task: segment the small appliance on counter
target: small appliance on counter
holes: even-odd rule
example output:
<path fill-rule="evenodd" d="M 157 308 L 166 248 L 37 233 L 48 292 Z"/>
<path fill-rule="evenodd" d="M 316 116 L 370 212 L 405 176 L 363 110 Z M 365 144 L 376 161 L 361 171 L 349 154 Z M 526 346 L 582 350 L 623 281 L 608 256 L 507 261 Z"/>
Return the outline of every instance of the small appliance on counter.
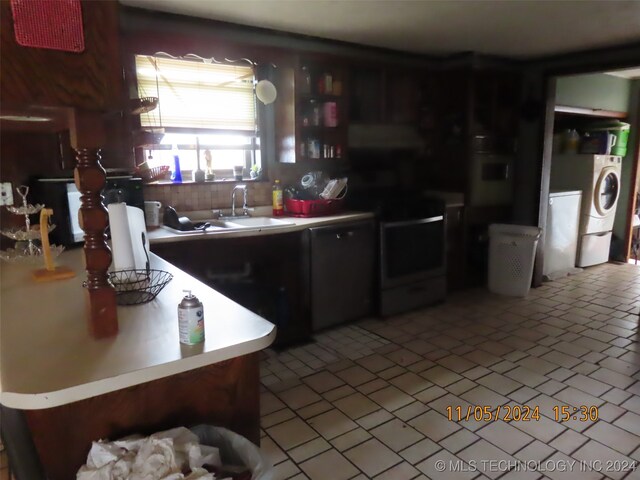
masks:
<path fill-rule="evenodd" d="M 44 204 L 53 210 L 52 222 L 56 224 L 56 229 L 51 232 L 50 239 L 54 243 L 68 247 L 80 244 L 84 239 L 84 232 L 80 227 L 78 219 L 78 212 L 81 206 L 80 193 L 76 187 L 73 178 L 67 177 L 63 178 L 38 178 L 31 182 L 33 197 L 36 201 Z M 112 203 L 124 203 L 144 210 L 144 203 L 142 183 L 142 179 L 128 175 L 107 175 L 106 185 L 102 193 L 104 198 L 103 203 L 107 206 Z"/>

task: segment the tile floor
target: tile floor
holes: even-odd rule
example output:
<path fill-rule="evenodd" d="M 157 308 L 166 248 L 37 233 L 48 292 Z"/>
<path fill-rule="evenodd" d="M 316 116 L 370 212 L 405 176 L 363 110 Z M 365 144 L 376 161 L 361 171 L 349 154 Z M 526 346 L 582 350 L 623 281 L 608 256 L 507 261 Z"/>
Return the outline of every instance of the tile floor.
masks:
<path fill-rule="evenodd" d="M 640 469 L 629 471 L 640 462 L 640 335 L 638 331 L 638 311 L 640 304 L 640 266 L 605 264 L 533 290 L 527 298 L 516 299 L 492 295 L 481 289 L 450 295 L 445 304 L 380 321 L 371 319 L 317 334 L 315 343 L 281 352 L 265 351 L 261 374 L 262 446 L 275 465 L 276 479 L 345 480 L 472 479 L 640 479 Z M 558 421 L 554 417 L 554 408 L 597 407 L 598 421 Z M 540 419 L 503 421 L 508 408 L 517 416 L 519 406 L 538 407 Z M 4 452 L 0 451 L 0 480 L 9 478 Z M 485 405 L 493 420 L 473 420 L 488 415 Z"/>
<path fill-rule="evenodd" d="M 261 372 L 262 385 L 261 404 L 262 447 L 275 465 L 276 479 L 348 480 L 463 479 L 640 479 L 640 447 L 640 335 L 638 331 L 638 312 L 640 304 L 640 266 L 606 264 L 534 289 L 526 299 L 502 297 L 477 289 L 449 296 L 445 304 L 384 320 L 370 319 L 317 334 L 315 343 L 281 352 L 265 351 Z M 566 423 L 554 419 L 565 405 L 572 416 Z M 572 413 L 583 406 L 598 420 L 581 421 L 582 412 Z"/>

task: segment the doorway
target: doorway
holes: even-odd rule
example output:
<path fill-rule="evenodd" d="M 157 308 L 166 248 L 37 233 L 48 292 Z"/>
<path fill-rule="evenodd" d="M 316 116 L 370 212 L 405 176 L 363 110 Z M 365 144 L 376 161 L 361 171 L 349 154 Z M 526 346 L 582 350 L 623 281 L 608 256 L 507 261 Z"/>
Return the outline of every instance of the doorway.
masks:
<path fill-rule="evenodd" d="M 549 162 L 546 168 L 551 195 L 542 193 L 541 202 L 547 202 L 542 226 L 549 227 L 543 249 L 552 249 L 549 237 L 553 223 L 549 216 L 555 213 L 549 205 L 558 191 L 572 193 L 582 192 L 582 199 L 574 203 L 570 217 L 575 225 L 574 242 L 576 266 L 585 267 L 609 261 L 626 262 L 637 255 L 640 266 L 640 226 L 638 188 L 640 177 L 638 173 L 638 130 L 640 126 L 640 68 L 553 77 L 549 84 L 555 86 L 555 99 L 547 110 L 545 134 L 545 150 L 552 153 L 544 160 Z M 545 250 L 542 269 L 549 271 L 547 260 L 557 258 Z M 560 234 L 565 244 L 563 248 L 571 250 L 566 237 L 571 233 L 565 228 Z"/>

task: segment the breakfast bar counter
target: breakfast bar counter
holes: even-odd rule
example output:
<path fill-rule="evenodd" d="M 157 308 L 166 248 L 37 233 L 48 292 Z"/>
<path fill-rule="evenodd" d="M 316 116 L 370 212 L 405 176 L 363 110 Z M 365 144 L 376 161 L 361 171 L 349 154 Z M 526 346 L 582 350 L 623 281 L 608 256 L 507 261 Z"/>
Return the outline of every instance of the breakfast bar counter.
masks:
<path fill-rule="evenodd" d="M 70 478 L 85 459 L 92 440 L 111 438 L 136 432 L 147 433 L 164 428 L 205 422 L 228 427 L 256 442 L 259 438 L 259 351 L 269 346 L 275 337 L 275 326 L 151 253 L 151 268 L 169 271 L 174 277 L 154 300 L 143 305 L 118 307 L 119 334 L 111 338 L 96 340 L 90 336 L 87 323 L 86 294 L 82 285 L 86 277 L 81 248 L 62 253 L 56 263 L 72 268 L 77 275 L 71 279 L 41 283 L 34 282 L 31 277 L 32 266 L 2 264 L 0 288 L 0 402 L 3 408 L 3 434 L 11 457 L 11 439 L 7 439 L 7 411 L 23 415 L 48 479 Z M 191 290 L 204 304 L 205 342 L 191 347 L 179 343 L 177 307 L 185 289 Z"/>

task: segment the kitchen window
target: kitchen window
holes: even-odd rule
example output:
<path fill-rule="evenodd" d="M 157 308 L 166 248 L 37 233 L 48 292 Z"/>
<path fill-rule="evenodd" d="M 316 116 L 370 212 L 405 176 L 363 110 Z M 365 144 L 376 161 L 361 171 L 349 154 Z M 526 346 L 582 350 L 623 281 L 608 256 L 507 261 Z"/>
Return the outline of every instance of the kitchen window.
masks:
<path fill-rule="evenodd" d="M 165 133 L 159 144 L 144 145 L 143 150 L 149 167 L 168 165 L 173 168 L 175 153 L 179 155 L 184 180 L 190 179 L 188 171 L 196 171 L 199 145 L 200 167 L 207 172 L 208 179 L 220 179 L 233 178 L 233 167 L 244 166 L 244 177 L 249 177 L 251 171 L 259 170 L 261 166 L 260 132 L 255 94 L 255 66 L 243 60 L 232 63 L 220 63 L 199 57 L 189 58 L 166 58 L 162 56 L 135 55 L 138 94 L 140 98 L 155 97 L 159 98 L 157 108 L 140 114 L 140 124 L 143 132 Z"/>

